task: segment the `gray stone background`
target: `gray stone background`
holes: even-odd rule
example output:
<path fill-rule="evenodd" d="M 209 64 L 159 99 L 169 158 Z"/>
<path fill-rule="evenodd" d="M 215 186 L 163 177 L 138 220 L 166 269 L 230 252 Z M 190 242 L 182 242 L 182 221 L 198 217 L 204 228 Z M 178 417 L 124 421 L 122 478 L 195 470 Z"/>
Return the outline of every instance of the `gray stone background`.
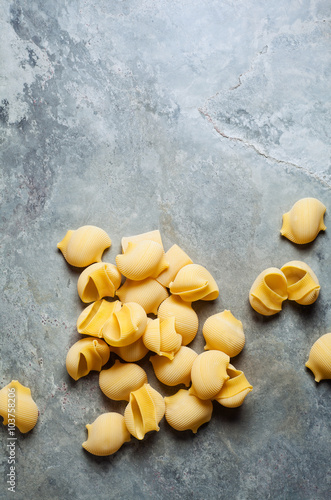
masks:
<path fill-rule="evenodd" d="M 15 379 L 29 386 L 41 412 L 36 428 L 27 435 L 17 434 L 17 481 L 15 499 L 237 499 L 330 499 L 330 381 L 317 384 L 305 365 L 312 342 L 331 329 L 330 247 L 331 172 L 330 163 L 330 2 L 326 0 L 236 0 L 71 0 L 0 0 L 1 228 L 1 332 L 0 387 Z M 113 263 L 120 250 L 120 237 L 159 228 L 166 250 L 175 242 L 214 275 L 220 287 L 220 298 L 211 303 L 198 302 L 194 306 L 200 317 L 199 333 L 191 347 L 203 352 L 202 324 L 208 316 L 227 308 L 244 323 L 246 346 L 232 364 L 243 370 L 254 388 L 242 407 L 231 411 L 215 404 L 212 420 L 195 434 L 174 432 L 163 419 L 159 433 L 150 433 L 142 443 L 134 439 L 112 457 L 100 458 L 88 454 L 80 447 L 87 434 L 85 426 L 105 411 L 124 411 L 125 403 L 110 402 L 99 390 L 96 371 L 74 383 L 64 369 L 68 348 L 79 338 L 75 322 L 83 306 L 75 292 L 79 271 L 67 265 L 56 246 L 68 230 L 87 224 L 94 224 L 106 230 L 114 242 L 103 258 Z M 282 313 L 266 319 L 249 308 L 248 291 L 257 274 L 269 266 L 279 267 L 291 259 L 305 260 L 318 275 L 322 289 L 316 304 L 305 307 L 285 302 Z M 309 245 L 296 246 L 280 236 L 282 216 L 299 199 L 307 196 L 317 197 L 328 207 L 325 220 L 328 230 Z M 7 491 L 7 428 L 1 428 L 0 498 L 13 498 Z M 168 395 L 176 391 L 156 382 L 147 358 L 140 364 L 147 369 L 151 385 Z"/>

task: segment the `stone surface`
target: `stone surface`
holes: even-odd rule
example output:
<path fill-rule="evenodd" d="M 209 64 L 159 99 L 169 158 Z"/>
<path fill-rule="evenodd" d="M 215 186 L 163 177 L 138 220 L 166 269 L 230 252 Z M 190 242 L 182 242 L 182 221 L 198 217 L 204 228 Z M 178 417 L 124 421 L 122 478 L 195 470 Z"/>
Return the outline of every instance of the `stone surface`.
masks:
<path fill-rule="evenodd" d="M 330 118 L 330 2 L 321 0 L 265 2 L 200 0 L 180 1 L 130 0 L 118 2 L 84 0 L 1 1 L 0 33 L 1 213 L 1 346 L 0 375 L 1 387 L 15 379 L 29 386 L 41 412 L 36 428 L 27 435 L 16 434 L 16 498 L 55 499 L 167 499 L 325 499 L 330 497 L 330 381 L 317 384 L 304 365 L 313 341 L 331 329 L 331 290 L 329 274 L 331 257 L 329 229 L 309 245 L 296 246 L 280 236 L 282 216 L 300 197 L 317 196 L 327 207 L 326 223 L 329 227 L 331 169 L 329 130 Z M 83 307 L 75 289 L 80 270 L 69 267 L 56 247 L 67 231 L 90 223 L 105 228 L 114 242 L 103 258 L 114 263 L 123 236 L 160 228 L 166 249 L 176 242 L 198 263 L 207 267 L 220 285 L 220 298 L 211 303 L 198 302 L 194 306 L 200 317 L 199 332 L 191 347 L 203 352 L 202 324 L 208 316 L 227 308 L 244 323 L 246 346 L 232 364 L 243 370 L 254 388 L 242 407 L 231 411 L 215 404 L 212 420 L 195 434 L 174 432 L 163 419 L 159 433 L 150 433 L 142 443 L 133 439 L 112 457 L 100 458 L 87 454 L 80 445 L 87 438 L 85 426 L 105 411 L 124 411 L 125 403 L 108 401 L 99 390 L 97 372 L 75 382 L 66 374 L 65 359 L 69 347 L 79 338 L 75 322 Z M 285 302 L 282 313 L 270 318 L 261 317 L 250 308 L 247 292 L 258 273 L 270 265 L 278 267 L 295 258 L 309 263 L 321 281 L 321 293 L 315 305 L 305 307 Z M 2 427 L 1 498 L 7 498 L 7 428 Z M 147 357 L 140 364 L 148 370 L 150 384 L 168 396 L 176 391 L 156 382 Z"/>

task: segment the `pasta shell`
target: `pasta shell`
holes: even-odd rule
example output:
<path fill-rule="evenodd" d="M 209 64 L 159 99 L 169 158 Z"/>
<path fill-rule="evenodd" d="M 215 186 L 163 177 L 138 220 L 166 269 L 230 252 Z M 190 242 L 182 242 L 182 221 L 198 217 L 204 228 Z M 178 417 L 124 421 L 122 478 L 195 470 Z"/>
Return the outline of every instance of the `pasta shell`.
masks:
<path fill-rule="evenodd" d="M 315 274 L 312 270 L 306 263 L 299 261 L 291 261 L 284 265 L 281 269 L 287 280 L 287 291 L 289 300 L 293 300 L 302 305 L 308 305 L 314 303 L 317 299 L 319 294 L 320 288 L 319 282 Z"/>
<path fill-rule="evenodd" d="M 63 240 L 56 245 L 58 247 L 66 260 L 70 265 L 78 267 L 85 267 L 95 262 L 100 262 L 103 253 L 105 249 L 111 246 L 111 240 L 105 231 L 98 227 L 89 225 L 81 227 L 74 231 L 69 230 Z"/>
<path fill-rule="evenodd" d="M 127 279 L 124 283 L 118 290 L 117 295 L 122 302 L 136 302 L 142 306 L 147 314 L 152 313 L 156 315 L 157 314 L 157 310 L 162 301 L 166 299 L 169 295 L 165 287 L 152 278 L 146 278 L 145 280 L 139 281 L 134 281 Z"/>
<path fill-rule="evenodd" d="M 109 302 L 109 301 L 103 299 L 95 302 L 86 307 L 79 316 L 77 322 L 77 328 L 78 332 L 82 334 L 89 335 L 101 338 L 102 336 L 102 328 L 109 319 L 113 313 L 119 311 L 122 305 L 120 301 Z"/>
<path fill-rule="evenodd" d="M 305 244 L 314 240 L 320 231 L 326 229 L 323 218 L 326 208 L 324 204 L 315 198 L 303 198 L 296 202 L 291 209 L 291 210 L 283 215 L 283 224 L 281 230 L 281 234 L 291 241 L 297 244 Z"/>
<path fill-rule="evenodd" d="M 3 424 L 6 425 L 14 423 L 21 433 L 27 433 L 35 427 L 38 419 L 38 408 L 31 395 L 31 390 L 16 380 L 12 380 L 11 382 L 0 390 L 0 414 L 3 418 Z"/>
<path fill-rule="evenodd" d="M 205 321 L 203 328 L 203 335 L 206 341 L 205 350 L 218 350 L 222 351 L 231 357 L 238 355 L 242 350 L 245 344 L 245 337 L 243 329 L 242 322 L 235 318 L 229 310 L 225 310 L 225 311 L 211 316 Z"/>
<path fill-rule="evenodd" d="M 110 356 L 110 350 L 108 345 L 103 340 L 89 337 L 87 337 L 76 342 L 68 351 L 66 359 L 66 367 L 69 374 L 75 381 L 82 377 L 87 375 L 92 370 L 100 371 L 102 367 L 108 360 Z"/>
<path fill-rule="evenodd" d="M 196 433 L 199 427 L 203 424 L 210 421 L 212 415 L 213 407 L 211 400 L 202 400 L 195 396 L 190 394 L 188 390 L 180 389 L 177 393 L 172 396 L 164 398 L 166 407 L 165 412 L 165 417 L 170 426 L 179 431 L 190 430 L 194 433 Z"/>
<path fill-rule="evenodd" d="M 219 289 L 213 277 L 204 267 L 197 264 L 188 264 L 179 270 L 174 281 L 170 283 L 169 287 L 172 294 L 180 296 L 184 301 L 190 302 L 198 300 L 213 300 L 217 298 L 219 294 Z"/>
<path fill-rule="evenodd" d="M 107 370 L 101 370 L 99 377 L 99 385 L 102 392 L 109 398 L 117 401 L 124 400 L 129 401 L 130 393 L 138 389 L 147 382 L 147 377 L 146 373 L 139 365 L 132 363 L 122 363 L 118 360 L 116 360 L 113 366 Z"/>
<path fill-rule="evenodd" d="M 150 350 L 144 345 L 142 337 L 131 344 L 127 346 L 119 347 L 111 347 L 111 351 L 115 353 L 126 362 L 135 362 L 141 360 Z"/>
<path fill-rule="evenodd" d="M 210 350 L 198 355 L 193 364 L 191 372 L 192 384 L 191 388 L 189 390 L 190 394 L 192 394 L 203 400 L 211 399 L 219 393 L 224 383 L 229 377 L 227 370 L 230 359 L 228 355 L 220 351 Z"/>
<path fill-rule="evenodd" d="M 175 317 L 170 317 L 161 322 L 158 318 L 149 322 L 143 335 L 143 341 L 146 347 L 150 350 L 157 353 L 160 356 L 164 356 L 170 359 L 174 359 L 174 354 L 181 348 L 182 337 L 175 331 Z"/>
<path fill-rule="evenodd" d="M 148 232 L 132 236 L 127 237 L 123 237 L 121 241 L 122 247 L 122 252 L 126 252 L 129 242 L 136 243 L 146 240 L 151 240 L 158 243 L 163 247 L 163 245 L 161 235 L 159 230 L 154 230 Z"/>
<path fill-rule="evenodd" d="M 331 333 L 328 333 L 321 336 L 313 345 L 310 351 L 309 358 L 305 365 L 308 368 L 312 371 L 315 377 L 315 381 L 319 382 L 324 379 L 331 379 Z"/>
<path fill-rule="evenodd" d="M 287 299 L 287 283 L 285 275 L 281 270 L 272 267 L 267 269 L 261 273 L 259 275 L 254 282 L 249 293 L 249 300 L 251 305 L 254 310 L 263 315 L 268 316 L 278 313 L 282 308 L 282 302 Z"/>
<path fill-rule="evenodd" d="M 125 303 L 119 311 L 114 311 L 113 313 L 106 323 L 102 326 L 102 336 L 109 345 L 117 347 L 126 346 L 138 340 L 143 334 L 145 330 L 147 322 L 147 316 L 143 308 L 139 304 L 132 302 Z"/>
<path fill-rule="evenodd" d="M 131 441 L 131 436 L 126 427 L 124 418 L 121 414 L 113 412 L 105 413 L 101 415 L 91 424 L 87 424 L 86 426 L 88 433 L 88 438 L 82 445 L 83 448 L 90 453 L 97 456 L 107 456 L 112 454 L 119 450 L 124 443 Z"/>
<path fill-rule="evenodd" d="M 182 346 L 174 356 L 172 360 L 166 357 L 155 355 L 150 357 L 150 360 L 153 366 L 155 374 L 159 381 L 168 386 L 175 386 L 179 384 L 183 384 L 188 387 L 191 381 L 191 370 L 194 362 L 198 355 L 194 350 L 184 346 Z"/>
<path fill-rule="evenodd" d="M 115 265 L 108 263 L 99 262 L 91 265 L 84 270 L 79 277 L 77 284 L 77 288 L 79 296 L 83 302 L 87 303 L 96 301 L 108 296 L 110 297 L 114 297 L 116 291 L 121 284 L 121 274 Z"/>
<path fill-rule="evenodd" d="M 139 440 L 143 439 L 146 433 L 154 430 L 158 432 L 159 428 L 158 424 L 164 415 L 165 409 L 164 397 L 148 384 L 144 384 L 141 388 L 130 393 L 130 400 L 125 410 L 124 417 L 127 428 L 131 434 Z"/>
<path fill-rule="evenodd" d="M 162 321 L 169 317 L 174 316 L 175 318 L 175 329 L 182 337 L 182 345 L 186 346 L 194 339 L 197 333 L 199 323 L 198 316 L 191 306 L 191 303 L 183 301 L 179 296 L 171 295 L 160 304 L 157 314 L 160 321 Z"/>
<path fill-rule="evenodd" d="M 169 265 L 169 267 L 156 277 L 156 280 L 164 286 L 169 287 L 170 282 L 172 282 L 175 278 L 180 269 L 189 264 L 192 264 L 193 262 L 190 258 L 178 245 L 174 244 L 165 254 L 165 258 Z"/>
<path fill-rule="evenodd" d="M 169 265 L 164 256 L 164 251 L 162 246 L 157 242 L 150 240 L 144 240 L 137 243 L 129 242 L 125 253 L 117 255 L 116 260 L 117 267 L 124 276 L 135 281 L 140 281 L 150 277 L 157 277 L 162 271 L 166 269 Z"/>
<path fill-rule="evenodd" d="M 227 371 L 230 377 L 224 384 L 221 390 L 213 399 L 219 402 L 223 406 L 230 408 L 240 407 L 248 393 L 252 391 L 253 387 L 247 380 L 243 372 L 235 369 L 232 365 L 229 365 Z"/>

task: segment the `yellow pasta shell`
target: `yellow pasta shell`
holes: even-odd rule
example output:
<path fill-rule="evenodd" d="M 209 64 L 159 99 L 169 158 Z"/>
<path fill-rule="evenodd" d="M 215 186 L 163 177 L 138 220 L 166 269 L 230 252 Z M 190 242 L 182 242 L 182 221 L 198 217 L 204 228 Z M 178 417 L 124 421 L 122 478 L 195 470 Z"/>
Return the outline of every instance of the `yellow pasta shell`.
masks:
<path fill-rule="evenodd" d="M 243 372 L 235 369 L 232 365 L 229 365 L 227 371 L 230 377 L 223 385 L 221 390 L 213 399 L 217 401 L 222 405 L 229 408 L 235 408 L 241 406 L 244 400 L 248 393 L 252 391 L 253 387 L 248 381 L 245 376 Z"/>
<path fill-rule="evenodd" d="M 212 415 L 213 407 L 211 400 L 202 400 L 191 394 L 187 390 L 181 389 L 172 396 L 164 398 L 166 407 L 165 412 L 165 417 L 170 426 L 179 431 L 190 430 L 194 433 L 196 433 L 199 427 L 203 424 L 210 421 Z"/>
<path fill-rule="evenodd" d="M 314 240 L 320 231 L 326 229 L 323 218 L 326 208 L 324 204 L 315 198 L 303 198 L 296 202 L 291 209 L 291 210 L 283 215 L 283 224 L 281 230 L 281 234 L 296 244 L 305 244 Z"/>
<path fill-rule="evenodd" d="M 99 385 L 102 392 L 109 398 L 117 401 L 124 400 L 129 401 L 130 393 L 138 389 L 147 382 L 147 377 L 146 373 L 139 365 L 132 363 L 122 363 L 118 360 L 116 360 L 113 366 L 107 370 L 101 370 L 99 377 Z"/>
<path fill-rule="evenodd" d="M 121 287 L 115 292 L 122 302 L 136 302 L 142 306 L 147 314 L 152 313 L 156 315 L 157 314 L 157 310 L 162 301 L 166 299 L 169 295 L 165 287 L 152 278 L 146 278 L 145 280 L 139 281 L 135 281 L 127 279 Z"/>
<path fill-rule="evenodd" d="M 287 291 L 289 300 L 293 300 L 302 305 L 308 305 L 314 303 L 318 298 L 320 287 L 317 277 L 310 267 L 305 262 L 299 261 L 290 261 L 281 268 L 281 270 L 287 278 Z"/>
<path fill-rule="evenodd" d="M 160 304 L 157 314 L 159 319 L 162 321 L 167 318 L 173 316 L 175 317 L 175 329 L 182 337 L 182 345 L 186 346 L 194 339 L 197 333 L 199 323 L 198 316 L 191 306 L 191 302 L 186 302 L 176 295 L 171 295 Z"/>
<path fill-rule="evenodd" d="M 139 440 L 143 439 L 146 433 L 154 430 L 158 432 L 159 428 L 158 424 L 164 415 L 165 409 L 164 397 L 148 384 L 144 384 L 141 388 L 130 393 L 130 400 L 125 410 L 124 417 L 127 428 L 131 434 Z"/>
<path fill-rule="evenodd" d="M 79 316 L 77 322 L 77 328 L 78 332 L 82 334 L 89 335 L 101 338 L 102 336 L 102 328 L 109 319 L 113 313 L 119 311 L 121 308 L 121 302 L 119 301 L 110 302 L 104 299 L 101 299 L 91 304 L 85 308 Z"/>
<path fill-rule="evenodd" d="M 192 264 L 193 262 L 190 258 L 178 245 L 174 244 L 165 254 L 165 258 L 168 263 L 169 267 L 156 277 L 157 281 L 164 286 L 169 287 L 169 285 L 175 278 L 180 269 L 189 264 Z"/>
<path fill-rule="evenodd" d="M 105 249 L 111 246 L 111 240 L 105 231 L 96 226 L 87 225 L 81 227 L 74 231 L 70 230 L 67 232 L 63 240 L 56 245 L 58 247 L 66 260 L 70 265 L 78 267 L 85 267 L 95 262 L 100 262 L 103 253 Z"/>
<path fill-rule="evenodd" d="M 150 240 L 144 240 L 137 243 L 129 242 L 125 253 L 117 255 L 116 260 L 117 267 L 124 276 L 135 281 L 140 281 L 146 278 L 151 277 L 156 278 L 162 271 L 166 269 L 169 265 L 164 256 L 164 251 L 162 246 L 157 242 Z"/>
<path fill-rule="evenodd" d="M 92 370 L 100 371 L 102 367 L 108 360 L 110 356 L 110 350 L 108 345 L 103 340 L 90 337 L 84 338 L 76 342 L 68 351 L 66 359 L 66 367 L 69 374 L 75 381 L 82 377 L 87 375 Z"/>
<path fill-rule="evenodd" d="M 312 371 L 315 377 L 315 381 L 319 382 L 324 379 L 331 379 L 331 333 L 328 333 L 321 336 L 313 345 L 310 351 L 309 358 L 305 365 L 307 367 Z"/>
<path fill-rule="evenodd" d="M 280 269 L 271 267 L 259 274 L 252 286 L 249 293 L 249 300 L 251 305 L 254 310 L 263 315 L 269 316 L 278 313 L 282 308 L 282 302 L 288 298 L 287 289 L 287 282 L 286 277 Z"/>
<path fill-rule="evenodd" d="M 130 362 L 135 362 L 141 360 L 149 351 L 144 344 L 141 336 L 140 338 L 131 344 L 127 346 L 119 347 L 111 347 L 111 351 L 117 354 L 121 358 L 125 361 Z"/>
<path fill-rule="evenodd" d="M 126 346 L 138 340 L 143 334 L 145 330 L 147 322 L 147 316 L 143 308 L 139 304 L 132 302 L 123 304 L 121 310 L 114 311 L 108 320 L 102 327 L 102 336 L 109 345 L 117 347 Z"/>
<path fill-rule="evenodd" d="M 33 429 L 37 422 L 38 418 L 38 408 L 32 397 L 30 388 L 23 386 L 18 380 L 12 380 L 11 382 L 0 390 L 0 414 L 3 418 L 3 424 L 7 425 L 15 420 L 15 425 L 22 433 L 26 433 Z M 10 420 L 8 422 L 8 416 Z"/>
<path fill-rule="evenodd" d="M 216 314 L 209 317 L 204 324 L 203 329 L 203 335 L 206 341 L 205 350 L 218 350 L 222 351 L 231 357 L 235 356 L 241 352 L 245 344 L 245 337 L 241 321 L 235 318 L 229 310 L 224 311 Z"/>
<path fill-rule="evenodd" d="M 179 384 L 183 384 L 188 387 L 191 381 L 191 370 L 194 362 L 198 355 L 193 349 L 183 346 L 181 346 L 172 359 L 163 356 L 155 355 L 150 357 L 150 358 L 155 374 L 159 381 L 168 386 L 175 386 Z"/>
<path fill-rule="evenodd" d="M 196 264 L 188 264 L 179 270 L 174 281 L 170 283 L 169 287 L 172 294 L 180 296 L 184 301 L 190 302 L 198 300 L 213 300 L 217 298 L 219 294 L 219 289 L 213 277 L 203 266 Z"/>
<path fill-rule="evenodd" d="M 99 262 L 91 265 L 84 270 L 79 277 L 77 284 L 77 288 L 79 296 L 83 302 L 87 303 L 96 301 L 108 296 L 110 297 L 114 297 L 116 291 L 121 284 L 121 274 L 115 265 L 108 263 Z"/>
<path fill-rule="evenodd" d="M 126 252 L 128 245 L 130 242 L 135 243 L 137 243 L 141 241 L 150 240 L 156 242 L 162 246 L 163 249 L 163 245 L 161 235 L 159 230 L 153 230 L 151 231 L 132 236 L 127 237 L 123 237 L 121 241 L 122 247 L 122 252 Z"/>
<path fill-rule="evenodd" d="M 230 360 L 228 355 L 220 351 L 214 350 L 210 350 L 198 355 L 193 364 L 191 372 L 192 384 L 191 388 L 189 390 L 190 394 L 192 394 L 203 400 L 212 399 L 221 389 L 224 383 L 229 377 L 227 370 Z"/>
<path fill-rule="evenodd" d="M 170 317 L 161 322 L 158 318 L 149 322 L 143 335 L 143 341 L 146 347 L 160 356 L 164 356 L 170 359 L 173 359 L 175 353 L 180 349 L 182 338 L 175 330 L 175 317 Z"/>
<path fill-rule="evenodd" d="M 85 450 L 94 455 L 101 456 L 108 456 L 118 451 L 123 444 L 131 440 L 131 436 L 126 427 L 124 418 L 121 414 L 113 412 L 105 413 L 101 415 L 91 424 L 87 424 L 86 427 L 88 431 L 88 439 L 81 445 Z"/>

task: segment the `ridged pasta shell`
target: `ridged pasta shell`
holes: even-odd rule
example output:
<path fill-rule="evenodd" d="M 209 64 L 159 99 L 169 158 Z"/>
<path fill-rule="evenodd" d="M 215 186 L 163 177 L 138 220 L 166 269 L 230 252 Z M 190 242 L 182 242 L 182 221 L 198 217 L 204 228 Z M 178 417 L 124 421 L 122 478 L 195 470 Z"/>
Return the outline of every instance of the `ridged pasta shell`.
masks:
<path fill-rule="evenodd" d="M 308 368 L 312 371 L 315 377 L 315 381 L 319 382 L 324 379 L 331 379 L 331 333 L 328 333 L 321 336 L 313 345 L 310 351 L 309 358 L 305 365 Z"/>
<path fill-rule="evenodd" d="M 199 324 L 198 316 L 191 306 L 191 303 L 183 301 L 179 296 L 171 295 L 160 304 L 157 314 L 159 319 L 162 321 L 168 317 L 175 316 L 175 326 L 176 330 L 182 337 L 182 345 L 186 346 L 194 339 L 197 333 Z"/>
<path fill-rule="evenodd" d="M 166 407 L 165 412 L 165 417 L 170 426 L 179 431 L 190 430 L 194 433 L 196 433 L 199 427 L 203 424 L 210 421 L 213 409 L 213 403 L 209 400 L 202 400 L 191 394 L 187 390 L 181 389 L 172 396 L 164 398 Z"/>
<path fill-rule="evenodd" d="M 230 377 L 223 385 L 221 390 L 213 399 L 219 402 L 223 406 L 230 408 L 240 407 L 248 393 L 252 391 L 253 387 L 248 381 L 245 376 L 243 372 L 235 369 L 232 365 L 229 365 L 227 371 Z"/>
<path fill-rule="evenodd" d="M 146 278 L 145 280 L 139 281 L 134 281 L 127 279 L 121 287 L 115 292 L 122 302 L 136 302 L 142 306 L 147 314 L 152 313 L 156 315 L 157 314 L 157 310 L 162 301 L 166 299 L 169 295 L 165 287 L 152 278 Z"/>
<path fill-rule="evenodd" d="M 165 409 L 164 397 L 148 384 L 144 384 L 141 388 L 136 391 L 131 392 L 130 396 L 130 400 L 125 410 L 124 417 L 127 428 L 131 434 L 139 440 L 142 440 L 147 432 L 160 430 L 158 425 L 164 415 Z"/>
<path fill-rule="evenodd" d="M 147 376 L 145 371 L 139 365 L 132 363 L 122 363 L 118 360 L 116 360 L 113 366 L 107 370 L 101 370 L 99 377 L 99 385 L 102 392 L 109 398 L 117 401 L 124 400 L 129 401 L 130 393 L 138 389 L 147 382 Z"/>
<path fill-rule="evenodd" d="M 102 328 L 102 336 L 109 345 L 117 347 L 127 346 L 140 338 L 144 333 L 147 323 L 147 316 L 143 308 L 138 304 L 134 302 L 129 302 L 124 304 L 119 311 L 114 311 L 110 318 L 104 324 Z"/>
<path fill-rule="evenodd" d="M 121 241 L 122 249 L 123 253 L 127 250 L 129 242 L 137 243 L 141 241 L 147 240 L 151 240 L 156 242 L 160 244 L 163 249 L 163 245 L 161 235 L 159 230 L 153 230 L 151 231 L 132 236 L 127 237 L 123 237 Z"/>
<path fill-rule="evenodd" d="M 317 277 L 310 267 L 305 262 L 299 261 L 290 261 L 281 268 L 281 270 L 287 278 L 287 285 L 288 299 L 293 300 L 302 305 L 308 305 L 314 303 L 317 299 L 319 295 L 320 287 Z"/>
<path fill-rule="evenodd" d="M 83 448 L 90 453 L 97 456 L 107 456 L 112 454 L 119 450 L 124 443 L 131 441 L 131 436 L 126 427 L 124 418 L 121 414 L 113 412 L 105 413 L 101 415 L 91 424 L 87 424 L 86 426 L 88 433 L 88 438 L 82 445 Z"/>
<path fill-rule="evenodd" d="M 281 230 L 281 234 L 296 244 L 305 244 L 314 240 L 320 231 L 326 229 L 323 218 L 326 208 L 324 204 L 315 198 L 303 198 L 296 202 L 291 209 L 291 210 L 283 215 L 283 224 Z"/>
<path fill-rule="evenodd" d="M 104 297 L 114 297 L 116 291 L 121 284 L 121 275 L 116 266 L 110 263 L 99 262 L 91 265 L 84 270 L 79 277 L 77 284 L 77 288 L 79 296 L 84 303 L 94 302 L 103 298 Z"/>
<path fill-rule="evenodd" d="M 249 300 L 251 305 L 254 310 L 263 315 L 268 316 L 278 313 L 282 308 L 282 302 L 288 298 L 287 289 L 287 281 L 283 272 L 277 268 L 271 267 L 260 273 L 254 282 L 249 293 Z"/>
<path fill-rule="evenodd" d="M 126 362 L 135 362 L 141 360 L 149 351 L 144 344 L 141 336 L 140 338 L 131 344 L 127 346 L 119 347 L 111 347 L 111 351 L 115 353 Z"/>
<path fill-rule="evenodd" d="M 91 304 L 85 308 L 79 316 L 77 322 L 77 328 L 78 332 L 82 334 L 89 335 L 101 338 L 102 336 L 102 328 L 104 324 L 108 321 L 112 314 L 120 310 L 122 305 L 120 301 L 117 300 L 113 302 L 110 302 L 104 299 L 101 299 Z"/>
<path fill-rule="evenodd" d="M 108 345 L 103 340 L 89 337 L 91 338 L 84 338 L 76 342 L 68 351 L 66 359 L 66 367 L 69 374 L 75 381 L 82 377 L 87 375 L 92 370 L 100 371 L 102 367 L 108 360 L 110 356 L 110 350 Z"/>
<path fill-rule="evenodd" d="M 164 256 L 164 251 L 162 246 L 157 242 L 150 240 L 144 240 L 137 243 L 129 242 L 125 253 L 116 256 L 116 264 L 121 273 L 127 278 L 136 281 L 140 281 L 150 277 L 156 278 L 163 270 L 167 269 L 169 265 Z"/>
<path fill-rule="evenodd" d="M 170 283 L 169 287 L 172 294 L 180 296 L 184 301 L 190 302 L 198 300 L 215 300 L 219 295 L 219 289 L 213 277 L 203 266 L 196 264 L 188 264 L 179 270 L 174 281 Z"/>
<path fill-rule="evenodd" d="M 193 262 L 190 258 L 178 245 L 174 244 L 165 254 L 165 258 L 169 265 L 169 267 L 156 277 L 157 281 L 167 288 L 169 285 L 175 278 L 180 269 L 189 264 L 192 264 Z"/>
<path fill-rule="evenodd" d="M 105 249 L 111 246 L 111 240 L 104 230 L 96 226 L 87 225 L 81 227 L 74 231 L 70 230 L 67 232 L 63 240 L 56 245 L 58 247 L 66 260 L 70 265 L 78 267 L 85 267 L 95 262 L 100 262 L 103 253 Z"/>
<path fill-rule="evenodd" d="M 143 341 L 146 347 L 160 356 L 164 356 L 170 359 L 174 359 L 174 354 L 180 349 L 182 341 L 182 336 L 175 331 L 175 316 L 164 319 L 162 322 L 158 318 L 149 322 L 143 335 Z"/>
<path fill-rule="evenodd" d="M 192 384 L 191 388 L 189 390 L 190 394 L 192 394 L 203 400 L 211 399 L 219 393 L 224 383 L 229 377 L 227 370 L 230 360 L 228 355 L 220 351 L 214 350 L 210 350 L 198 355 L 193 364 L 191 372 Z"/>
<path fill-rule="evenodd" d="M 181 346 L 179 350 L 175 354 L 172 360 L 166 357 L 155 355 L 150 357 L 150 358 L 155 374 L 159 381 L 168 386 L 175 386 L 179 384 L 183 384 L 188 387 L 191 381 L 191 370 L 194 362 L 198 355 L 193 349 L 183 346 Z"/>
<path fill-rule="evenodd" d="M 205 321 L 203 328 L 203 335 L 206 341 L 205 350 L 218 350 L 222 351 L 231 357 L 238 355 L 242 350 L 245 344 L 245 337 L 241 321 L 235 318 L 229 310 L 226 310 L 211 316 Z"/>
<path fill-rule="evenodd" d="M 15 426 L 19 429 L 21 433 L 27 433 L 35 427 L 38 419 L 38 408 L 31 395 L 31 390 L 16 380 L 12 380 L 11 382 L 0 390 L 0 414 L 3 418 L 3 424 L 8 426 L 8 423 L 15 423 Z"/>

